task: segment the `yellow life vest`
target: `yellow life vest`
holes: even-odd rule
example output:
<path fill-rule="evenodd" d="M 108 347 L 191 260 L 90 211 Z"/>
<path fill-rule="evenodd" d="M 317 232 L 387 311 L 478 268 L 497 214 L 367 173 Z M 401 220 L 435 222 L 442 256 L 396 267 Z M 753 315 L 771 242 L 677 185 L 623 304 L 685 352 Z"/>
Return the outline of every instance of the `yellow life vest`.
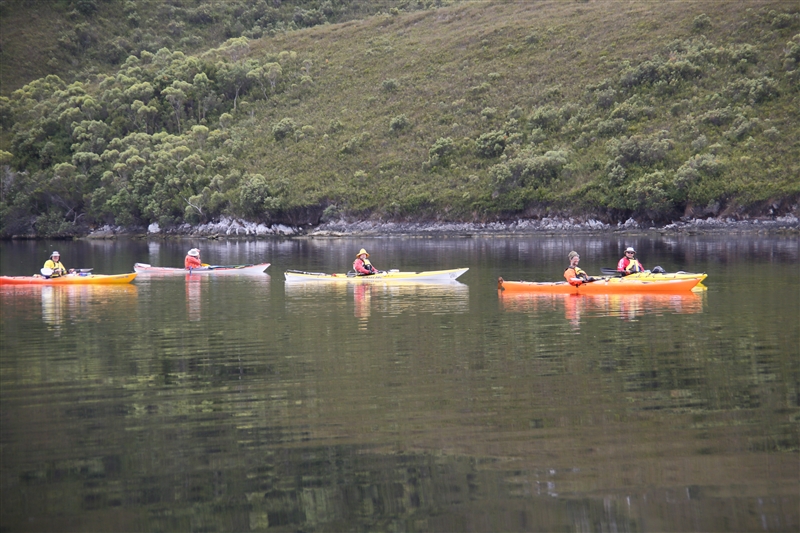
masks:
<path fill-rule="evenodd" d="M 57 277 L 61 275 L 67 271 L 60 261 L 57 262 L 49 259 L 44 263 L 44 268 L 48 268 L 53 270 L 51 277 Z"/>
<path fill-rule="evenodd" d="M 640 264 L 636 259 L 631 259 L 625 270 L 629 272 L 641 272 L 644 270 Z"/>

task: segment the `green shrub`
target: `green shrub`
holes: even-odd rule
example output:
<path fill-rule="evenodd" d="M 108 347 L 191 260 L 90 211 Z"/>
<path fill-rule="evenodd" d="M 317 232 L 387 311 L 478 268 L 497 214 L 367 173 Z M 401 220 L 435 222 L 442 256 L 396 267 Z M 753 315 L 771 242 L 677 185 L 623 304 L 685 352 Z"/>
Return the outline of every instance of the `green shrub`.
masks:
<path fill-rule="evenodd" d="M 497 115 L 497 109 L 492 107 L 486 107 L 481 110 L 481 117 L 485 119 L 490 120 L 496 117 Z"/>
<path fill-rule="evenodd" d="M 389 126 L 390 126 L 390 130 L 396 132 L 407 128 L 410 124 L 408 117 L 404 114 L 402 114 L 391 118 Z"/>
<path fill-rule="evenodd" d="M 715 109 L 708 110 L 697 118 L 703 123 L 711 124 L 715 126 L 721 126 L 729 123 L 733 120 L 734 114 L 733 110 L 729 106 L 725 108 Z"/>
<path fill-rule="evenodd" d="M 297 127 L 295 121 L 290 118 L 284 118 L 272 127 L 272 132 L 274 137 L 276 141 L 280 141 L 289 136 L 293 135 Z"/>
<path fill-rule="evenodd" d="M 733 141 L 739 140 L 757 131 L 760 127 L 760 122 L 758 118 L 749 119 L 740 115 L 734 122 L 731 129 L 724 133 L 725 137 Z"/>
<path fill-rule="evenodd" d="M 399 87 L 399 82 L 395 79 L 387 79 L 382 82 L 382 89 L 387 92 L 393 92 L 397 91 Z"/>
<path fill-rule="evenodd" d="M 345 154 L 351 154 L 356 152 L 360 148 L 369 140 L 370 136 L 368 132 L 363 132 L 360 134 L 352 137 L 344 144 L 340 150 L 340 153 Z"/>
<path fill-rule="evenodd" d="M 248 216 L 252 216 L 258 218 L 262 218 L 264 214 L 268 214 L 280 208 L 281 203 L 280 199 L 276 197 L 265 177 L 259 173 L 245 177 L 239 191 L 239 200 L 242 213 Z"/>
<path fill-rule="evenodd" d="M 666 152 L 670 150 L 674 142 L 667 138 L 667 131 L 662 131 L 648 136 L 637 135 L 610 140 L 607 145 L 607 150 L 616 163 L 622 166 L 628 166 L 632 164 L 638 164 L 644 166 L 648 166 L 660 161 L 666 157 Z"/>
<path fill-rule="evenodd" d="M 563 122 L 562 116 L 559 109 L 549 104 L 537 108 L 529 118 L 531 124 L 544 130 L 554 131 L 560 129 Z"/>
<path fill-rule="evenodd" d="M 488 158 L 493 158 L 498 157 L 505 151 L 507 135 L 504 131 L 493 131 L 482 134 L 476 141 L 476 149 L 479 157 Z"/>
<path fill-rule="evenodd" d="M 445 138 L 440 137 L 431 147 L 429 150 L 429 159 L 424 165 L 427 170 L 431 170 L 435 167 L 444 165 L 448 163 L 450 156 L 455 152 L 455 144 L 452 138 L 447 137 Z"/>
<path fill-rule="evenodd" d="M 604 109 L 608 108 L 614 105 L 616 99 L 617 91 L 613 87 L 609 87 L 602 90 L 595 91 L 596 104 L 599 108 Z"/>
<path fill-rule="evenodd" d="M 614 119 L 602 121 L 597 124 L 597 134 L 601 136 L 607 137 L 622 133 L 627 130 L 626 121 L 621 118 L 616 118 Z"/>
<path fill-rule="evenodd" d="M 626 188 L 625 193 L 628 199 L 628 208 L 636 213 L 643 214 L 652 220 L 667 219 L 674 206 L 667 190 L 668 186 L 668 179 L 665 173 L 661 171 L 656 171 L 642 176 L 630 182 Z"/>
<path fill-rule="evenodd" d="M 763 77 L 756 79 L 739 79 L 728 83 L 725 89 L 727 95 L 734 101 L 746 101 L 752 104 L 761 103 L 776 97 L 779 95 L 778 84 L 775 79 L 768 77 Z"/>
<path fill-rule="evenodd" d="M 705 14 L 700 14 L 693 19 L 692 25 L 692 29 L 698 32 L 705 31 L 711 28 L 711 19 Z"/>

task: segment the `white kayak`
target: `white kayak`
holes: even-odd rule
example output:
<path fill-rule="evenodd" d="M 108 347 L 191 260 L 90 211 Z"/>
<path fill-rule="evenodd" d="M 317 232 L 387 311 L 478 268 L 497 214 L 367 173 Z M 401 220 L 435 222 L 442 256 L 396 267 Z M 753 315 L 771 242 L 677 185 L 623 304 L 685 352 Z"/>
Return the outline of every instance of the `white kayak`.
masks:
<path fill-rule="evenodd" d="M 189 269 L 184 268 L 164 267 L 153 266 L 145 263 L 135 263 L 134 267 L 134 271 L 141 274 L 167 275 L 172 274 L 234 274 L 238 275 L 249 274 L 262 274 L 271 264 L 267 263 L 244 265 L 232 265 L 228 266 L 216 265 L 211 265 L 204 267 Z"/>
<path fill-rule="evenodd" d="M 467 272 L 468 268 L 417 272 L 402 272 L 398 270 L 381 271 L 371 275 L 356 275 L 352 273 L 320 273 L 291 270 L 285 272 L 284 275 L 287 282 L 323 282 L 346 283 L 401 282 L 440 282 L 456 280 L 460 276 Z"/>

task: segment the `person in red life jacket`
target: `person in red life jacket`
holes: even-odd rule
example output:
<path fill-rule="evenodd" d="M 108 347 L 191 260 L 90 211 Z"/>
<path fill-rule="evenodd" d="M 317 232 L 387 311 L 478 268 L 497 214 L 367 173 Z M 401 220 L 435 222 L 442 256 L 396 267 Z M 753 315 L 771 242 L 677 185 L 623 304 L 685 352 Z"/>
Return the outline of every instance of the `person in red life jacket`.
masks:
<path fill-rule="evenodd" d="M 585 271 L 579 268 L 578 265 L 580 258 L 579 254 L 575 251 L 571 251 L 568 256 L 570 262 L 569 266 L 564 273 L 564 278 L 572 285 L 577 287 L 586 282 L 595 281 L 593 277 L 588 276 Z"/>
<path fill-rule="evenodd" d="M 625 251 L 625 255 L 619 260 L 616 271 L 623 272 L 627 275 L 638 272 L 644 272 L 645 270 L 644 266 L 635 258 L 635 251 L 633 247 L 628 247 Z"/>
<path fill-rule="evenodd" d="M 187 253 L 184 263 L 186 269 L 190 269 L 201 268 L 203 265 L 200 259 L 200 251 L 196 248 L 191 248 Z"/>
<path fill-rule="evenodd" d="M 43 269 L 49 269 L 53 272 L 47 277 L 58 277 L 67 274 L 67 270 L 64 266 L 60 261 L 60 255 L 58 251 L 53 251 L 50 257 L 44 264 Z M 45 271 L 42 273 L 46 275 Z"/>
<path fill-rule="evenodd" d="M 371 263 L 368 259 L 369 255 L 363 247 L 358 253 L 355 260 L 353 264 L 353 268 L 357 275 L 371 275 L 375 274 L 379 272 Z"/>

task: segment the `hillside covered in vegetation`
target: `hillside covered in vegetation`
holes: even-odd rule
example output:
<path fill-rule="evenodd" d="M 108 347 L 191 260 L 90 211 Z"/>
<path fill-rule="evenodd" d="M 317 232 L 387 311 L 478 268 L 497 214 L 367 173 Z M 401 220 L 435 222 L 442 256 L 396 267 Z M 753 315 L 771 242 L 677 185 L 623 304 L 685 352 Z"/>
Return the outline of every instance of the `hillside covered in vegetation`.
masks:
<path fill-rule="evenodd" d="M 685 217 L 775 215 L 797 210 L 800 189 L 800 6 L 785 1 L 622 3 L 611 0 L 515 2 L 326 2 L 73 0 L 26 23 L 24 2 L 3 3 L 3 89 L 0 98 L 0 234 L 77 235 L 95 226 L 200 223 L 228 215 L 253 221 L 310 224 L 342 216 L 362 219 L 466 221 L 554 215 L 591 216 L 611 222 L 633 218 L 661 223 Z M 90 32 L 94 38 L 69 37 L 80 50 L 31 46 L 47 17 L 54 27 Z M 9 73 L 6 55 L 37 66 Z"/>

